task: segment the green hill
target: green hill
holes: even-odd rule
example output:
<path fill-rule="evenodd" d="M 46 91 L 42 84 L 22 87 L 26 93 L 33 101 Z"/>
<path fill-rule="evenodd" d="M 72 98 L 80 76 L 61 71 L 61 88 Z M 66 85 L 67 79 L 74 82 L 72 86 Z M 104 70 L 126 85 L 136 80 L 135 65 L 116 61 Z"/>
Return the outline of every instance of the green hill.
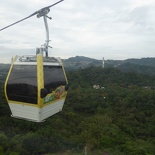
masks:
<path fill-rule="evenodd" d="M 105 154 L 112 155 L 151 155 L 155 154 L 155 108 L 155 80 L 154 76 L 132 72 L 123 72 L 117 68 L 111 67 L 104 68 L 93 66 L 87 68 L 76 70 L 71 70 L 67 72 L 67 75 L 69 83 L 69 89 L 67 99 L 64 106 L 63 111 L 49 118 L 45 122 L 39 123 L 35 123 L 11 118 L 9 108 L 6 102 L 3 91 L 4 80 L 0 80 L 0 89 L 1 93 L 0 98 L 0 154 L 31 155 L 51 154 L 56 155 L 83 155 L 85 149 L 88 155 L 101 155 Z M 95 85 L 99 86 L 97 88 L 93 87 Z"/>

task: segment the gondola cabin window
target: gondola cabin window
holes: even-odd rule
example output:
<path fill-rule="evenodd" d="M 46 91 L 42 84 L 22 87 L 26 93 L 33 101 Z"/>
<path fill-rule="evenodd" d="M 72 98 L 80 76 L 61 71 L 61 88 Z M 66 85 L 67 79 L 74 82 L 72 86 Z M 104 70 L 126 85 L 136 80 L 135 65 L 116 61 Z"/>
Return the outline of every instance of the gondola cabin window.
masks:
<path fill-rule="evenodd" d="M 14 65 L 12 69 L 11 73 L 9 77 L 6 89 L 7 90 L 8 98 L 9 100 L 22 102 L 26 103 L 37 104 L 37 70 L 36 65 Z"/>
<path fill-rule="evenodd" d="M 44 87 L 46 88 L 48 92 L 48 96 L 45 97 L 44 103 L 49 103 L 47 102 L 53 101 L 57 99 L 61 99 L 61 98 L 66 96 L 65 86 L 67 85 L 67 84 L 64 72 L 62 68 L 62 66 L 44 66 Z"/>

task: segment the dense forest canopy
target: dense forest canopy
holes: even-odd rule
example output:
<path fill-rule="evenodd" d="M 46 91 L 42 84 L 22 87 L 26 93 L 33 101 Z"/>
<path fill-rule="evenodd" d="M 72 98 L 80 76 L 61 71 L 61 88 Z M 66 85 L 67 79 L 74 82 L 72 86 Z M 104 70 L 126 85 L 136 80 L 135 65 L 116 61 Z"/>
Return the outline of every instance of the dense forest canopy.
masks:
<path fill-rule="evenodd" d="M 123 72 L 115 68 L 90 67 L 73 71 L 68 71 L 67 73 L 69 84 L 69 92 L 64 106 L 63 111 L 49 118 L 45 122 L 39 123 L 35 123 L 17 119 L 10 117 L 10 111 L 5 99 L 3 89 L 6 74 L 4 73 L 0 78 L 0 154 L 9 155 L 20 155 L 58 154 L 69 155 L 74 154 L 83 155 L 86 150 L 88 155 L 101 155 L 105 154 L 110 155 L 155 155 L 155 78 L 151 75 L 141 74 L 134 72 Z M 96 85 L 97 87 L 92 87 Z"/>

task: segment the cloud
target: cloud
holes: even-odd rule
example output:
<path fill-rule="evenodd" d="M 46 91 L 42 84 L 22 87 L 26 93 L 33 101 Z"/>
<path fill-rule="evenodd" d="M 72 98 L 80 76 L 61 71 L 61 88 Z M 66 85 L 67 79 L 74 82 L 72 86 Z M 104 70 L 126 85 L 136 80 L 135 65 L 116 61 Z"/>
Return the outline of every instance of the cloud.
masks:
<path fill-rule="evenodd" d="M 56 56 L 63 56 L 67 57 L 81 55 L 93 57 L 99 59 L 105 55 L 107 59 L 121 59 L 131 57 L 136 57 L 155 56 L 153 52 L 155 50 L 154 43 L 155 37 L 155 32 L 154 28 L 155 22 L 154 16 L 155 12 L 155 4 L 154 0 L 117 0 L 119 1 L 113 0 L 108 1 L 106 0 L 98 1 L 88 0 L 83 1 L 81 0 L 76 1 L 70 0 L 64 0 L 63 2 L 53 7 L 48 15 L 52 17 L 52 20 L 48 20 L 49 25 L 50 39 L 51 39 L 50 46 L 54 47 L 50 50 L 50 54 Z M 9 29 L 0 32 L 0 47 L 3 47 L 9 53 L 10 50 L 15 51 L 21 50 L 21 54 L 25 52 L 27 53 L 24 49 L 28 50 L 34 49 L 42 45 L 46 39 L 45 34 L 45 30 L 42 18 L 39 19 L 35 16 Z M 44 1 L 40 0 L 34 0 L 33 3 L 29 0 L 22 1 L 18 0 L 10 1 L 12 0 L 7 0 L 1 2 L 0 9 L 0 28 L 27 16 L 41 8 L 56 2 L 56 0 L 48 0 Z M 5 57 L 6 53 L 0 53 L 0 57 Z"/>

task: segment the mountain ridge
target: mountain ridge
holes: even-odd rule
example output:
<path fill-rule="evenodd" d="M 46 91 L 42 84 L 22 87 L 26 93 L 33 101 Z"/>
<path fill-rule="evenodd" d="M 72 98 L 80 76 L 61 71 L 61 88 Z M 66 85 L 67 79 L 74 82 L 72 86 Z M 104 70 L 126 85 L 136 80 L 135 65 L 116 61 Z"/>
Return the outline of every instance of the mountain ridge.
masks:
<path fill-rule="evenodd" d="M 133 58 L 122 60 L 114 60 L 110 59 L 108 60 L 104 60 L 104 67 L 114 67 L 124 72 L 133 72 L 155 75 L 155 58 L 153 57 L 148 57 L 144 58 Z M 74 56 L 76 57 L 71 57 L 67 59 L 64 59 L 62 60 L 65 68 L 67 70 L 72 70 L 83 69 L 88 67 L 93 66 L 103 67 L 103 60 L 98 60 L 94 58 L 91 58 L 83 56 Z M 6 64 L 0 63 L 0 72 L 8 71 L 10 64 Z"/>
<path fill-rule="evenodd" d="M 76 56 L 74 57 L 73 57 L 66 59 L 63 60 L 64 64 L 65 67 L 69 67 L 73 69 L 85 68 L 90 66 L 92 65 L 99 66 L 103 66 L 103 60 L 99 60 L 92 58 L 81 56 Z M 146 57 L 148 58 L 143 58 L 137 59 L 139 58 L 133 58 L 122 60 L 111 60 L 113 59 L 108 60 L 104 60 L 104 66 L 107 67 L 117 67 L 123 64 L 127 64 L 128 63 L 144 66 L 150 66 L 155 67 L 155 58 L 151 57 Z"/>

